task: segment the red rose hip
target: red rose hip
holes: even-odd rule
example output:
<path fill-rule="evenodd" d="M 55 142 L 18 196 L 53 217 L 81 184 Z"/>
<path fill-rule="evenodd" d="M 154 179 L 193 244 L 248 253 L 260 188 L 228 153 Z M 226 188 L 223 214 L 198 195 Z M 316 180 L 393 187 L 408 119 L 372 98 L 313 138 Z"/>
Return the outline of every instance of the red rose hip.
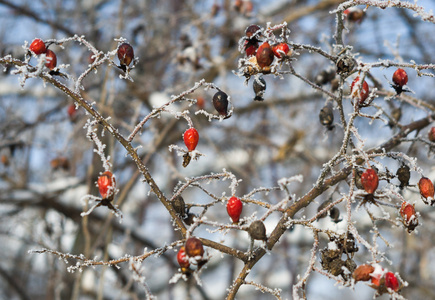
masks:
<path fill-rule="evenodd" d="M 359 92 L 359 103 L 361 104 L 366 100 L 369 95 L 369 87 L 366 81 L 364 81 L 361 89 Z M 355 78 L 351 85 L 351 94 L 352 98 L 358 98 L 357 92 L 357 88 L 359 87 L 360 82 L 359 76 Z"/>
<path fill-rule="evenodd" d="M 243 208 L 243 204 L 241 200 L 238 198 L 233 196 L 229 199 L 226 207 L 228 215 L 229 215 L 233 222 L 234 223 L 238 223 L 240 218 L 241 213 Z"/>
<path fill-rule="evenodd" d="M 177 261 L 181 268 L 183 272 L 187 269 L 189 268 L 190 264 L 185 252 L 185 248 L 183 245 L 179 250 L 177 254 Z"/>
<path fill-rule="evenodd" d="M 39 55 L 46 52 L 47 51 L 45 43 L 40 39 L 34 39 L 29 47 L 30 50 L 37 55 Z"/>
<path fill-rule="evenodd" d="M 246 56 L 251 56 L 256 55 L 256 52 L 258 47 L 254 44 L 252 44 L 248 43 L 245 48 Z"/>
<path fill-rule="evenodd" d="M 106 171 L 98 178 L 97 183 L 99 190 L 100 193 L 103 199 L 106 199 L 113 195 L 115 188 L 116 183 L 113 175 L 110 171 Z"/>
<path fill-rule="evenodd" d="M 47 49 L 46 52 L 46 61 L 45 66 L 51 70 L 52 70 L 56 67 L 57 63 L 57 58 L 55 53 L 49 49 Z"/>
<path fill-rule="evenodd" d="M 385 285 L 386 287 L 391 289 L 396 292 L 398 291 L 400 286 L 397 278 L 394 273 L 390 272 L 387 272 L 385 275 Z"/>
<path fill-rule="evenodd" d="M 184 142 L 189 152 L 195 150 L 199 140 L 199 135 L 196 129 L 192 127 L 191 127 L 184 132 L 183 136 Z"/>
<path fill-rule="evenodd" d="M 121 66 L 126 66 L 130 65 L 134 58 L 134 52 L 133 48 L 130 44 L 126 43 L 122 43 L 118 48 L 117 55 L 120 62 Z"/>
<path fill-rule="evenodd" d="M 378 186 L 379 182 L 378 176 L 375 170 L 371 168 L 368 168 L 361 176 L 361 183 L 364 189 L 367 193 L 372 194 L 374 193 Z"/>
<path fill-rule="evenodd" d="M 272 50 L 274 54 L 277 58 L 280 58 L 284 56 L 288 56 L 290 53 L 290 49 L 288 45 L 289 44 L 284 43 L 280 43 L 278 44 L 273 46 L 272 49 Z"/>
<path fill-rule="evenodd" d="M 407 84 L 408 80 L 408 76 L 405 70 L 400 68 L 394 72 L 392 79 L 395 85 L 402 87 Z"/>
<path fill-rule="evenodd" d="M 425 177 L 422 177 L 419 181 L 418 185 L 420 192 L 421 196 L 425 198 L 425 199 L 430 198 L 434 199 L 434 192 L 435 194 L 434 187 L 434 186 L 432 182 L 429 178 Z"/>
<path fill-rule="evenodd" d="M 412 232 L 418 225 L 418 218 L 414 205 L 411 204 L 407 202 L 403 202 L 399 211 L 399 215 L 400 214 L 402 218 L 402 222 L 409 232 Z"/>

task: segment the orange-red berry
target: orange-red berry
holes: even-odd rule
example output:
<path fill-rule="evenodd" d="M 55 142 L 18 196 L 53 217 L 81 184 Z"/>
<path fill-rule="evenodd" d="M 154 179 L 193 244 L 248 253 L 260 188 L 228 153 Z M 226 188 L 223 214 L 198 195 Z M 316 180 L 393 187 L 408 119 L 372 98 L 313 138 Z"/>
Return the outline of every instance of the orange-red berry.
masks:
<path fill-rule="evenodd" d="M 199 140 L 199 135 L 196 129 L 192 127 L 191 127 L 184 132 L 183 136 L 184 142 L 189 152 L 195 150 Z"/>
<path fill-rule="evenodd" d="M 387 272 L 385 275 L 385 286 L 388 288 L 392 289 L 392 290 L 397 292 L 398 291 L 400 286 L 397 278 L 394 273 L 390 272 Z"/>
<path fill-rule="evenodd" d="M 183 245 L 179 250 L 177 254 L 177 261 L 181 268 L 184 269 L 188 269 L 190 265 L 188 258 L 186 255 L 185 251 L 185 247 Z"/>
<path fill-rule="evenodd" d="M 38 39 L 34 39 L 29 47 L 30 50 L 37 55 L 39 55 L 46 52 L 47 51 L 45 43 L 40 39 L 36 38 Z"/>
<path fill-rule="evenodd" d="M 408 232 L 412 232 L 418 225 L 418 218 L 414 205 L 411 204 L 407 202 L 403 202 L 399 211 L 400 216 L 401 214 L 403 224 L 408 230 Z"/>
<path fill-rule="evenodd" d="M 394 72 L 392 79 L 395 85 L 402 87 L 407 84 L 408 80 L 408 76 L 405 70 L 400 68 Z"/>
<path fill-rule="evenodd" d="M 379 183 L 379 179 L 377 174 L 375 170 L 371 168 L 368 168 L 361 176 L 361 183 L 364 189 L 367 193 L 372 194 L 376 191 L 377 188 Z"/>
<path fill-rule="evenodd" d="M 106 171 L 98 178 L 97 183 L 99 190 L 100 193 L 103 199 L 106 199 L 110 197 L 114 192 L 116 183 L 113 175 L 110 171 Z"/>
<path fill-rule="evenodd" d="M 46 57 L 47 63 L 46 61 L 45 66 L 51 70 L 52 70 L 56 67 L 57 63 L 57 58 L 55 53 L 49 49 L 47 49 L 46 52 Z"/>
<path fill-rule="evenodd" d="M 240 218 L 241 213 L 243 208 L 243 204 L 241 200 L 238 198 L 233 196 L 228 200 L 226 208 L 228 214 L 234 223 L 238 223 Z"/>
<path fill-rule="evenodd" d="M 359 93 L 359 103 L 361 104 L 368 98 L 369 94 L 369 87 L 366 81 L 364 81 L 361 89 Z M 360 84 L 359 81 L 360 81 L 359 76 L 355 78 L 351 85 L 351 94 L 352 98 L 358 98 L 357 92 L 357 88 L 358 88 Z"/>
<path fill-rule="evenodd" d="M 429 178 L 425 177 L 422 177 L 419 181 L 418 185 L 420 192 L 421 196 L 425 198 L 425 199 L 430 198 L 434 198 L 435 191 L 434 190 L 434 186 L 432 182 Z"/>
<path fill-rule="evenodd" d="M 274 54 L 277 58 L 280 58 L 284 56 L 288 56 L 290 52 L 290 48 L 289 48 L 288 44 L 284 43 L 280 43 L 275 45 L 272 47 L 272 50 Z"/>

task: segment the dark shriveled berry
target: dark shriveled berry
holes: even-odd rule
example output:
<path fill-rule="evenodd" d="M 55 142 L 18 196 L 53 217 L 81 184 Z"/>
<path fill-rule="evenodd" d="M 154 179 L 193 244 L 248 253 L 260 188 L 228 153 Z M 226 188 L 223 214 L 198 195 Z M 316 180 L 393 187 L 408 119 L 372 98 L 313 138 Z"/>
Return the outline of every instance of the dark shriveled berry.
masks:
<path fill-rule="evenodd" d="M 331 130 L 335 127 L 332 125 L 334 120 L 333 110 L 331 106 L 329 105 L 325 105 L 320 111 L 319 115 L 319 119 L 322 125 L 326 127 L 329 130 Z"/>
<path fill-rule="evenodd" d="M 186 213 L 185 201 L 184 200 L 182 196 L 179 195 L 173 200 L 172 205 L 175 211 L 179 216 L 184 217 Z"/>
<path fill-rule="evenodd" d="M 249 233 L 252 239 L 257 240 L 266 240 L 267 238 L 266 233 L 266 229 L 264 224 L 261 220 L 257 220 L 253 222 L 252 222 L 248 229 L 248 233 Z"/>
<path fill-rule="evenodd" d="M 358 266 L 353 272 L 352 276 L 355 280 L 356 282 L 359 281 L 367 281 L 371 280 L 371 278 L 370 274 L 374 272 L 375 268 L 373 266 L 366 264 L 365 264 Z"/>
<path fill-rule="evenodd" d="M 187 225 L 192 225 L 194 223 L 194 219 L 196 216 L 195 214 L 191 213 L 187 213 L 183 219 L 184 223 Z"/>
<path fill-rule="evenodd" d="M 365 14 L 364 10 L 356 7 L 352 7 L 348 9 L 347 9 L 343 12 L 349 21 L 355 22 L 359 22 L 360 23 L 363 19 L 365 15 Z"/>
<path fill-rule="evenodd" d="M 323 85 L 328 83 L 332 81 L 336 76 L 336 71 L 333 69 L 325 69 L 327 70 L 323 70 L 315 77 L 314 81 L 318 86 Z"/>
<path fill-rule="evenodd" d="M 134 52 L 133 48 L 130 44 L 126 43 L 122 43 L 118 48 L 117 55 L 120 62 L 121 66 L 126 66 L 130 65 L 134 58 Z"/>
<path fill-rule="evenodd" d="M 336 65 L 337 69 L 337 73 L 342 74 L 347 74 L 352 72 L 355 68 L 357 64 L 355 60 L 355 59 L 350 56 L 344 55 L 338 59 Z"/>
<path fill-rule="evenodd" d="M 400 187 L 402 190 L 404 186 L 405 187 L 409 185 L 410 175 L 410 169 L 407 165 L 403 164 L 397 171 L 396 174 L 400 182 Z"/>
<path fill-rule="evenodd" d="M 222 115 L 226 116 L 228 111 L 228 96 L 225 92 L 221 91 L 218 91 L 213 97 L 213 105 L 219 114 Z"/>
<path fill-rule="evenodd" d="M 261 29 L 260 28 L 258 25 L 253 24 L 249 26 L 248 26 L 245 32 L 246 37 L 250 38 L 250 39 L 254 38 L 255 40 L 258 34 L 257 32 Z"/>
<path fill-rule="evenodd" d="M 185 250 L 186 254 L 190 257 L 201 256 L 203 256 L 204 252 L 203 244 L 202 243 L 198 238 L 194 237 L 191 237 L 186 241 L 185 246 Z"/>
<path fill-rule="evenodd" d="M 253 82 L 253 89 L 255 93 L 255 97 L 254 100 L 257 101 L 264 101 L 264 100 L 263 96 L 266 89 L 266 82 L 263 77 L 258 77 L 260 78 L 255 78 Z"/>

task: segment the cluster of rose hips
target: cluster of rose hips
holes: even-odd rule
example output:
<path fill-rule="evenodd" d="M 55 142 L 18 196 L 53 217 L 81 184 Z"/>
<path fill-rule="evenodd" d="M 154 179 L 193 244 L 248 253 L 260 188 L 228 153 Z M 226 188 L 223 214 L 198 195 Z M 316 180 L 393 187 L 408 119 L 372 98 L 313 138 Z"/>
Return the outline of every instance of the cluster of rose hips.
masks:
<path fill-rule="evenodd" d="M 57 57 L 55 53 L 51 50 L 47 48 L 45 43 L 41 39 L 37 38 L 32 41 L 32 42 L 29 47 L 29 50 L 33 52 L 36 55 L 45 54 L 47 62 L 46 60 L 45 66 L 51 70 L 55 69 L 55 68 L 57 64 Z"/>
<path fill-rule="evenodd" d="M 177 260 L 183 273 L 189 275 L 192 271 L 191 264 L 197 265 L 198 269 L 202 267 L 207 261 L 207 259 L 204 254 L 204 249 L 201 240 L 195 237 L 189 237 L 184 244 L 179 250 L 177 254 Z M 229 198 L 226 206 L 227 212 L 234 224 L 239 224 L 240 218 L 243 208 L 243 203 L 238 197 L 233 196 Z M 252 240 L 258 240 L 267 241 L 265 224 L 260 220 L 256 220 L 251 223 L 247 230 Z M 193 214 L 188 213 L 186 206 L 182 197 L 179 196 L 174 199 L 172 205 L 177 214 L 181 216 L 184 222 L 188 225 L 192 225 Z"/>
<path fill-rule="evenodd" d="M 272 46 L 262 33 L 262 28 L 255 24 L 254 24 L 247 27 L 245 31 L 245 35 L 242 39 L 243 45 L 243 50 L 247 58 L 248 64 L 247 68 L 245 72 L 245 76 L 249 77 L 260 73 L 267 74 L 271 72 L 271 66 L 275 58 L 282 60 L 289 58 L 292 53 L 292 51 L 287 43 L 283 41 L 273 43 Z M 253 83 L 253 89 L 255 93 L 254 101 L 264 101 L 263 95 L 266 89 L 266 81 L 260 76 L 256 76 Z"/>
<path fill-rule="evenodd" d="M 188 128 L 183 134 L 183 140 L 186 147 L 188 151 L 183 157 L 184 158 L 183 165 L 185 167 L 190 163 L 191 157 L 191 152 L 195 150 L 198 144 L 199 140 L 199 136 L 198 131 L 193 127 Z M 229 105 L 228 96 L 224 91 L 219 91 L 214 94 L 212 101 L 214 107 L 218 113 L 228 119 L 228 103 Z M 201 105 L 204 106 L 203 102 Z M 204 99 L 201 97 L 202 101 Z"/>
<path fill-rule="evenodd" d="M 279 42 L 272 45 L 266 39 L 262 34 L 262 29 L 257 25 L 253 24 L 253 25 L 248 26 L 245 32 L 245 36 L 243 38 L 244 43 L 243 47 L 246 55 L 248 59 L 251 64 L 257 67 L 256 73 L 270 73 L 272 64 L 275 57 L 278 59 L 284 59 L 290 56 L 292 52 L 288 44 L 284 42 Z"/>
<path fill-rule="evenodd" d="M 360 90 L 360 78 L 358 75 L 351 84 L 351 98 L 359 100 L 359 105 L 364 107 L 365 101 L 369 95 L 369 87 L 366 81 L 364 79 Z M 404 87 L 408 81 L 408 75 L 404 69 L 398 68 L 394 73 L 392 78 L 393 82 L 392 86 L 395 90 L 397 95 L 408 90 L 404 89 Z"/>
<path fill-rule="evenodd" d="M 371 168 L 367 168 L 360 176 L 360 183 L 362 187 L 368 194 L 364 199 L 373 199 L 374 195 L 379 183 L 379 178 L 375 169 Z M 412 232 L 418 225 L 418 215 L 415 209 L 415 205 L 409 203 L 405 201 L 403 201 L 399 210 L 399 213 L 402 218 L 403 225 L 407 228 L 408 232 Z M 419 191 L 422 197 L 423 202 L 428 205 L 435 205 L 435 191 L 433 182 L 428 177 L 423 177 L 419 180 L 418 185 Z M 398 170 L 396 174 L 401 184 L 401 189 L 409 184 L 410 174 L 409 169 L 406 165 L 402 165 Z"/>
<path fill-rule="evenodd" d="M 228 201 L 226 207 L 227 212 L 234 224 L 239 224 L 241 214 L 243 209 L 243 205 L 242 201 L 238 198 L 232 195 Z M 256 220 L 250 224 L 247 230 L 252 240 L 263 240 L 263 241 L 267 240 L 265 224 L 260 220 Z"/>
<path fill-rule="evenodd" d="M 369 264 L 364 264 L 357 267 L 353 272 L 352 276 L 356 282 L 361 281 L 371 281 L 371 287 L 377 290 L 379 294 L 397 292 L 401 289 L 403 285 L 399 281 L 396 275 L 393 273 L 383 269 L 380 265 L 376 264 L 373 265 Z"/>

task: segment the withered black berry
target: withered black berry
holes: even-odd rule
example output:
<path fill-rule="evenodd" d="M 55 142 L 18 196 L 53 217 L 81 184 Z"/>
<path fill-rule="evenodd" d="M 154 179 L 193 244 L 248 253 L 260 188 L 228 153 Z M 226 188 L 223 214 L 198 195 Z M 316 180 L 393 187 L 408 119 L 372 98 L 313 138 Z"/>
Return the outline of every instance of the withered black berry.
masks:
<path fill-rule="evenodd" d="M 264 100 L 263 96 L 266 89 L 266 82 L 263 77 L 258 77 L 260 78 L 255 78 L 253 82 L 253 87 L 255 94 L 255 96 L 254 100 L 257 101 L 262 101 Z"/>
<path fill-rule="evenodd" d="M 348 74 L 352 72 L 355 68 L 357 64 L 355 60 L 355 59 L 350 56 L 344 55 L 338 59 L 336 65 L 337 69 L 337 73 L 342 74 Z"/>
<path fill-rule="evenodd" d="M 325 69 L 327 70 L 322 70 L 315 78 L 314 82 L 318 85 L 322 85 L 326 84 L 330 82 L 335 78 L 336 74 L 335 70 L 331 69 Z"/>
<path fill-rule="evenodd" d="M 334 126 L 332 125 L 334 120 L 333 110 L 331 106 L 329 105 L 325 105 L 320 111 L 319 115 L 319 119 L 322 125 L 329 129 L 327 130 L 332 130 Z"/>
<path fill-rule="evenodd" d="M 179 216 L 184 217 L 186 213 L 185 201 L 184 200 L 182 197 L 182 196 L 179 195 L 173 200 L 172 205 L 175 211 Z"/>
<path fill-rule="evenodd" d="M 253 222 L 252 222 L 248 229 L 248 233 L 249 233 L 252 239 L 257 240 L 266 240 L 267 238 L 266 233 L 266 229 L 264 224 L 261 220 L 257 220 Z"/>
<path fill-rule="evenodd" d="M 401 189 L 409 185 L 410 175 L 410 169 L 407 165 L 403 164 L 397 171 L 396 174 L 400 182 L 400 187 Z"/>
<path fill-rule="evenodd" d="M 213 105 L 219 114 L 222 115 L 226 116 L 228 111 L 228 96 L 225 92 L 221 91 L 218 91 L 213 97 Z"/>
<path fill-rule="evenodd" d="M 257 35 L 254 33 L 257 33 L 260 29 L 261 28 L 257 25 L 253 24 L 249 26 L 248 26 L 245 32 L 246 37 L 251 38 L 252 38 L 256 39 Z"/>

